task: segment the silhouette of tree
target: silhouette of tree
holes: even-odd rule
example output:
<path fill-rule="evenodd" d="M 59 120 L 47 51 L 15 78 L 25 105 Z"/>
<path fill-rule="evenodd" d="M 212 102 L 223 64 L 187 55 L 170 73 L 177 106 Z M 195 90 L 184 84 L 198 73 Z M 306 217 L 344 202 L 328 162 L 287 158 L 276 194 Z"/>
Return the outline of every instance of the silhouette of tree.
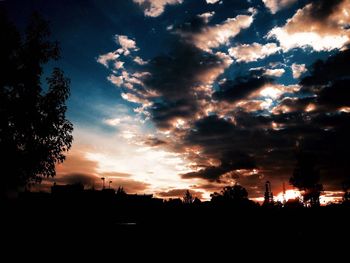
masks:
<path fill-rule="evenodd" d="M 299 198 L 300 197 L 296 197 L 298 198 L 292 199 L 287 200 L 285 204 L 284 203 L 284 208 L 295 208 L 300 209 L 298 208 L 303 208 L 304 206 L 302 202 Z"/>
<path fill-rule="evenodd" d="M 229 200 L 240 201 L 248 199 L 248 193 L 246 189 L 240 185 L 236 184 L 233 186 L 225 186 L 222 192 L 225 199 Z"/>
<path fill-rule="evenodd" d="M 195 197 L 193 203 L 195 205 L 199 205 L 203 202 L 197 197 Z"/>
<path fill-rule="evenodd" d="M 127 196 L 127 194 L 123 188 L 124 187 L 119 186 L 116 192 L 116 196 L 121 198 Z"/>
<path fill-rule="evenodd" d="M 296 187 L 300 190 L 304 192 L 303 197 L 304 203 L 309 203 L 313 207 L 320 205 L 319 199 L 320 195 L 323 190 L 323 186 L 319 183 L 320 179 L 320 173 L 316 166 L 316 162 L 315 158 L 312 154 L 301 151 L 298 151 L 297 156 L 297 164 L 295 168 L 292 176 L 290 179 L 291 184 Z"/>
<path fill-rule="evenodd" d="M 230 202 L 238 203 L 242 203 L 248 200 L 248 193 L 246 189 L 240 185 L 236 184 L 233 186 L 228 186 L 224 187 L 221 193 L 214 192 L 211 196 L 212 203 L 213 202 L 219 202 L 232 203 Z"/>
<path fill-rule="evenodd" d="M 350 190 L 349 192 L 350 186 L 350 180 L 349 180 L 342 182 L 342 188 L 344 192 L 343 199 L 343 204 L 349 204 L 350 202 Z"/>
<path fill-rule="evenodd" d="M 0 66 L 2 70 L 0 77 L 0 148 L 2 159 L 2 176 L 1 193 L 5 194 L 11 191 L 17 191 L 19 187 L 23 187 L 33 182 L 40 182 L 42 178 L 55 176 L 55 164 L 65 161 L 65 153 L 70 149 L 73 139 L 72 135 L 73 125 L 65 118 L 66 108 L 65 103 L 70 93 L 70 82 L 59 68 L 55 68 L 50 76 L 46 78 L 45 94 L 41 83 L 44 64 L 51 60 L 57 60 L 59 56 L 58 44 L 49 40 L 50 33 L 48 22 L 44 20 L 37 14 L 33 15 L 23 37 L 8 19 L 4 10 L 0 10 L 0 31 L 2 46 L 0 50 Z"/>
<path fill-rule="evenodd" d="M 188 191 L 190 190 L 187 190 L 184 195 L 183 199 L 183 203 L 186 204 L 192 204 L 194 200 L 192 194 Z"/>

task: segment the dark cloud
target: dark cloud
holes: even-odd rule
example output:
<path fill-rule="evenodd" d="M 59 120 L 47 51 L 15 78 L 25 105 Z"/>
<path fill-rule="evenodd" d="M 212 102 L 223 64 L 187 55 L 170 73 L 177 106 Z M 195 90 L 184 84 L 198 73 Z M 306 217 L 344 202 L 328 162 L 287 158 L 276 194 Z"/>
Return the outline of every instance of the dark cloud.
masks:
<path fill-rule="evenodd" d="M 195 16 L 188 21 L 184 23 L 180 24 L 175 29 L 181 32 L 192 33 L 198 33 L 202 31 L 203 29 L 207 24 L 205 17 L 201 16 Z"/>
<path fill-rule="evenodd" d="M 307 97 L 303 98 L 291 97 L 285 97 L 280 101 L 276 107 L 274 107 L 273 112 L 275 114 L 281 114 L 275 118 L 277 121 L 292 117 L 291 114 L 287 114 L 291 111 L 293 115 L 296 112 L 303 112 L 309 104 L 315 102 L 315 97 Z"/>
<path fill-rule="evenodd" d="M 204 167 L 198 171 L 187 173 L 182 175 L 183 178 L 203 178 L 212 181 L 219 180 L 222 175 L 237 169 L 252 169 L 256 167 L 254 158 L 241 150 L 248 150 L 244 147 L 240 148 L 235 146 L 236 139 L 242 140 L 242 136 L 246 136 L 244 131 L 236 127 L 230 120 L 226 120 L 215 115 L 209 116 L 200 120 L 195 123 L 193 128 L 187 136 L 186 141 L 188 145 L 197 145 L 203 147 L 203 155 L 218 160 L 221 164 L 216 166 L 210 165 L 204 165 Z"/>
<path fill-rule="evenodd" d="M 73 174 L 68 174 L 63 177 L 59 177 L 54 180 L 56 182 L 60 184 L 73 184 L 80 183 L 84 185 L 86 187 L 91 187 L 95 185 L 96 183 L 100 181 L 100 178 L 94 175 L 81 173 L 71 173 Z"/>
<path fill-rule="evenodd" d="M 333 81 L 331 85 L 325 87 L 320 91 L 318 101 L 321 104 L 326 105 L 332 107 L 350 106 L 350 79 L 341 79 L 343 80 L 339 80 Z M 349 68 L 350 65 L 345 66 Z"/>
<path fill-rule="evenodd" d="M 347 176 L 350 160 L 350 115 L 348 110 L 338 111 L 343 107 L 349 107 L 349 89 L 350 69 L 349 50 L 337 53 L 324 61 L 318 61 L 313 67 L 308 76 L 301 80 L 301 90 L 290 94 L 275 101 L 275 106 L 272 113 L 260 112 L 247 112 L 238 108 L 233 108 L 224 118 L 214 115 L 202 118 L 195 122 L 184 138 L 185 144 L 189 146 L 201 146 L 201 158 L 195 159 L 199 164 L 196 171 L 182 175 L 183 178 L 202 178 L 210 182 L 209 187 L 217 188 L 217 184 L 229 179 L 237 181 L 251 190 L 253 196 L 260 194 L 262 190 L 258 187 L 266 180 L 270 180 L 280 190 L 282 181 L 287 182 L 292 173 L 296 163 L 296 149 L 300 149 L 313 155 L 317 161 L 317 166 L 321 172 L 321 181 L 330 189 L 339 189 L 341 183 Z M 246 169 L 251 172 L 254 167 L 257 173 L 248 172 L 244 174 L 237 173 L 237 169 Z M 207 162 L 211 157 L 219 163 L 214 165 Z M 243 99 L 247 100 L 249 92 L 241 94 Z M 252 90 L 256 88 L 247 88 Z"/>
<path fill-rule="evenodd" d="M 283 129 L 274 132 L 274 136 L 283 140 L 299 142 L 299 148 L 315 156 L 317 165 L 321 172 L 321 181 L 329 188 L 334 189 L 340 186 L 340 182 L 346 178 L 349 169 L 350 143 L 350 115 L 348 111 L 339 111 L 341 108 L 350 106 L 350 94 L 349 90 L 350 78 L 350 51 L 347 50 L 334 54 L 324 61 L 318 61 L 311 66 L 310 75 L 302 79 L 300 83 L 302 87 L 299 93 L 292 99 L 283 99 L 279 106 L 287 106 L 290 110 L 284 113 L 280 112 L 276 115 L 272 115 L 273 121 L 282 125 Z M 311 103 L 316 106 L 310 111 L 306 111 L 307 107 Z M 283 149 L 283 145 L 277 143 L 274 147 Z M 280 162 L 281 157 L 277 156 L 273 158 Z M 288 159 L 283 162 L 287 163 Z"/>
<path fill-rule="evenodd" d="M 201 138 L 210 138 L 214 137 L 214 139 L 223 136 L 225 136 L 230 133 L 234 131 L 235 127 L 233 123 L 229 120 L 224 119 L 220 118 L 216 115 L 212 115 L 199 120 L 195 122 L 192 130 L 189 136 L 193 138 L 194 139 L 200 137 L 202 137 L 198 140 L 201 140 Z"/>
<path fill-rule="evenodd" d="M 181 177 L 185 179 L 194 178 L 201 178 L 205 179 L 209 181 L 215 181 L 219 180 L 220 176 L 221 176 L 231 170 L 227 167 L 217 166 L 210 166 L 195 172 L 191 172 L 181 175 Z"/>
<path fill-rule="evenodd" d="M 197 145 L 203 147 L 203 153 L 211 157 L 215 157 L 217 159 L 222 160 L 227 153 L 246 152 L 254 152 L 258 147 L 262 145 L 264 135 L 264 131 L 260 129 L 247 129 L 238 123 L 235 124 L 231 118 L 221 118 L 216 115 L 212 115 L 199 120 L 195 123 L 192 129 L 185 138 L 185 142 L 190 145 Z"/>
<path fill-rule="evenodd" d="M 312 86 L 324 85 L 330 82 L 344 78 L 349 78 L 350 72 L 350 66 L 349 68 L 350 60 L 350 49 L 337 53 L 324 61 L 322 60 L 315 61 L 309 69 L 310 75 L 302 79 L 300 84 L 304 86 L 304 91 L 309 91 L 305 88 Z"/>
<path fill-rule="evenodd" d="M 206 83 L 208 79 L 207 75 L 223 67 L 225 63 L 221 58 L 214 54 L 211 54 L 201 50 L 190 44 L 179 41 L 171 54 L 156 57 L 150 61 L 147 70 L 151 73 L 145 78 L 144 83 L 147 88 L 154 91 L 160 95 L 154 102 L 150 109 L 152 118 L 159 128 L 166 128 L 171 126 L 171 122 L 176 118 L 182 118 L 187 119 L 193 116 L 199 109 L 198 101 L 198 97 L 204 95 L 194 88 Z"/>
<path fill-rule="evenodd" d="M 166 141 L 160 139 L 155 137 L 150 137 L 152 138 L 147 138 L 144 142 L 144 144 L 149 146 L 154 147 L 163 145 L 167 144 Z"/>
<path fill-rule="evenodd" d="M 213 98 L 217 100 L 221 100 L 231 102 L 235 102 L 241 99 L 245 99 L 248 96 L 253 92 L 261 88 L 268 83 L 272 83 L 273 79 L 265 76 L 258 75 L 255 73 L 251 73 L 250 75 L 243 77 L 239 77 L 234 80 L 228 80 L 224 82 L 224 83 L 220 85 L 220 90 L 219 90 L 213 94 Z"/>
<path fill-rule="evenodd" d="M 340 4 L 344 1 L 347 1 L 345 0 L 331 0 L 333 1 L 325 0 L 316 0 L 311 2 L 313 3 L 312 8 L 311 10 L 310 8 L 309 15 L 312 17 L 316 20 L 322 20 L 327 19 L 329 15 L 330 15 L 335 11 L 336 11 Z"/>
<path fill-rule="evenodd" d="M 147 190 L 150 185 L 147 183 L 130 179 L 126 178 L 113 178 L 111 179 L 112 183 L 111 185 L 116 189 L 119 187 L 123 187 L 123 188 L 126 192 L 130 194 L 137 193 L 141 193 L 147 191 Z"/>
<path fill-rule="evenodd" d="M 247 129 L 264 129 L 272 127 L 271 126 L 271 122 L 274 120 L 270 117 L 265 115 L 254 114 L 240 110 L 238 110 L 234 112 L 234 116 L 235 120 L 237 126 L 246 128 Z"/>
<path fill-rule="evenodd" d="M 173 125 L 174 120 L 180 118 L 186 120 L 192 119 L 202 108 L 200 101 L 210 101 L 211 97 L 211 92 L 201 87 L 212 83 L 229 65 L 232 61 L 229 56 L 222 53 L 214 53 L 205 51 L 197 47 L 193 41 L 189 41 L 186 37 L 200 31 L 206 27 L 206 22 L 204 17 L 197 16 L 190 21 L 181 24 L 176 27 L 176 32 L 172 36 L 171 42 L 172 46 L 170 52 L 157 56 L 152 59 L 143 67 L 144 71 L 149 73 L 141 77 L 142 85 L 134 86 L 142 95 L 142 99 L 146 98 L 152 104 L 145 109 L 150 113 L 152 119 L 158 128 L 165 129 L 170 129 Z"/>
<path fill-rule="evenodd" d="M 227 173 L 232 172 L 238 169 L 252 169 L 257 167 L 253 158 L 243 153 L 238 153 L 234 154 L 224 154 L 223 159 L 221 159 L 221 164 L 218 166 L 208 166 L 195 172 L 190 172 L 182 175 L 182 178 L 200 178 L 205 179 L 209 181 L 220 181 L 221 176 Z M 235 179 L 237 175 L 233 173 L 229 175 L 230 178 Z"/>
<path fill-rule="evenodd" d="M 154 122 L 157 124 L 158 128 L 163 128 L 165 129 L 173 127 L 171 121 L 177 118 L 187 119 L 192 117 L 194 112 L 197 112 L 199 106 L 195 102 L 194 98 L 187 98 L 185 99 L 181 99 L 176 101 L 172 101 L 168 100 L 161 103 L 154 103 L 150 110 Z"/>
<path fill-rule="evenodd" d="M 301 85 L 303 85 L 301 92 L 306 94 L 311 93 L 315 101 L 319 106 L 323 106 L 325 111 L 334 110 L 338 108 L 350 106 L 350 91 L 349 87 L 350 83 L 350 49 L 348 49 L 332 56 L 328 59 L 324 61 L 320 60 L 313 64 L 310 70 L 310 75 L 301 80 Z"/>
<path fill-rule="evenodd" d="M 129 173 L 117 172 L 106 172 L 99 174 L 104 177 L 114 178 L 117 177 L 123 178 L 132 176 L 133 175 Z"/>

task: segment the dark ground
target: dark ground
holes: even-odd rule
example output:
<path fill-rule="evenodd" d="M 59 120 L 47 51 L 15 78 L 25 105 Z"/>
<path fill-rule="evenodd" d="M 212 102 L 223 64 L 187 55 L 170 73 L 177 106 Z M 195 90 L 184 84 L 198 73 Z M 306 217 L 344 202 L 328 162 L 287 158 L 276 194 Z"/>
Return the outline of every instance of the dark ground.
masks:
<path fill-rule="evenodd" d="M 197 206 L 135 205 L 117 203 L 109 204 L 75 201 L 58 202 L 54 200 L 32 201 L 14 201 L 5 204 L 3 216 L 3 231 L 8 242 L 28 244 L 33 236 L 40 237 L 47 242 L 54 243 L 62 239 L 66 242 L 81 241 L 97 236 L 102 243 L 110 239 L 116 242 L 129 240 L 133 240 L 133 244 L 147 242 L 151 240 L 169 242 L 179 238 L 181 243 L 212 244 L 259 244 L 274 247 L 284 244 L 288 245 L 297 244 L 299 248 L 305 244 L 319 244 L 323 246 L 329 243 L 336 244 L 349 244 L 350 230 L 350 208 L 342 206 L 311 208 L 258 208 L 240 208 L 229 206 L 215 207 L 209 204 L 202 204 Z"/>

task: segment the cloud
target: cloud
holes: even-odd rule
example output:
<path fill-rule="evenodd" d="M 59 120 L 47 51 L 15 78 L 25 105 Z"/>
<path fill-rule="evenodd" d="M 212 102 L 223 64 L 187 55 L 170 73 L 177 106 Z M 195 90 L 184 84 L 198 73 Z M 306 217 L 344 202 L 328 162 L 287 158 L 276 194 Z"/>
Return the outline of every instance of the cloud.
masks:
<path fill-rule="evenodd" d="M 322 106 L 326 106 L 328 110 L 335 110 L 350 106 L 350 93 L 348 87 L 350 83 L 349 77 L 350 75 L 349 63 L 350 59 L 350 50 L 345 50 L 332 56 L 325 61 L 317 60 L 309 70 L 311 73 L 300 81 L 303 86 L 302 92 L 315 94 L 314 100 Z"/>
<path fill-rule="evenodd" d="M 133 2 L 139 5 L 140 5 L 144 12 L 145 17 L 146 16 L 153 17 L 157 17 L 161 15 L 164 11 L 166 5 L 173 5 L 180 4 L 184 1 L 182 0 L 133 0 Z"/>
<path fill-rule="evenodd" d="M 56 178 L 55 182 L 59 184 L 73 184 L 80 183 L 84 185 L 86 187 L 90 188 L 100 184 L 100 177 L 97 177 L 96 175 L 80 173 L 70 173 L 60 177 Z"/>
<path fill-rule="evenodd" d="M 266 69 L 265 73 L 264 74 L 268 76 L 281 77 L 285 72 L 286 71 L 282 68 L 278 68 L 280 69 Z"/>
<path fill-rule="evenodd" d="M 333 1 L 323 0 L 316 0 L 297 11 L 291 19 L 287 20 L 287 23 L 282 27 L 275 27 L 267 34 L 268 38 L 276 38 L 280 43 L 280 45 L 284 51 L 287 51 L 294 48 L 301 48 L 310 47 L 317 51 L 327 51 L 335 49 L 343 49 L 350 39 L 349 29 L 347 29 L 350 22 L 350 17 L 349 13 L 350 7 L 350 2 L 347 0 L 337 0 Z"/>
<path fill-rule="evenodd" d="M 122 50 L 116 51 L 122 53 L 126 56 L 130 54 L 130 50 L 134 51 L 138 51 L 140 49 L 136 46 L 136 42 L 132 39 L 131 40 L 128 36 L 122 35 L 115 35 L 115 39 L 116 43 L 120 45 Z"/>
<path fill-rule="evenodd" d="M 128 151 L 132 143 L 139 144 L 137 150 L 125 158 L 108 158 L 107 154 L 96 154 L 89 159 L 98 160 L 99 170 L 106 167 L 133 175 L 128 178 L 152 183 L 148 189 L 168 196 L 180 194 L 174 190 L 202 189 L 204 197 L 209 190 L 216 190 L 227 184 L 239 182 L 250 190 L 252 196 L 260 196 L 264 180 L 287 181 L 294 169 L 296 142 L 305 150 L 318 156 L 323 181 L 327 187 L 333 187 L 346 177 L 347 166 L 350 146 L 348 136 L 350 132 L 349 78 L 350 58 L 346 47 L 325 61 L 319 61 L 313 66 L 307 68 L 308 74 L 302 75 L 306 70 L 306 65 L 293 63 L 292 56 L 287 56 L 283 62 L 268 62 L 278 57 L 269 58 L 266 65 L 259 61 L 282 50 L 287 51 L 295 47 L 306 48 L 309 44 L 316 50 L 329 50 L 339 46 L 337 37 L 348 36 L 348 28 L 342 18 L 346 16 L 347 9 L 344 1 L 324 1 L 316 0 L 301 8 L 287 21 L 271 31 L 269 37 L 274 36 L 279 42 L 245 44 L 233 43 L 234 37 L 252 24 L 254 11 L 221 21 L 219 15 L 212 12 L 203 13 L 180 25 L 173 21 L 167 32 L 170 36 L 170 49 L 146 61 L 136 55 L 137 43 L 127 41 L 117 50 L 107 54 L 102 62 L 112 69 L 109 79 L 121 88 L 121 98 L 137 104 L 134 112 L 145 118 L 147 125 L 152 126 L 152 132 L 144 136 L 133 129 L 123 128 L 117 139 L 124 138 L 129 144 L 121 152 Z M 284 72 L 290 67 L 294 78 L 302 78 L 298 85 L 285 85 L 277 83 L 291 77 Z M 105 119 L 105 124 L 118 128 L 125 122 L 118 115 Z M 283 1 L 268 1 L 276 3 L 276 9 L 271 8 L 272 13 L 282 9 Z M 287 39 L 280 39 L 271 33 L 281 29 Z M 125 49 L 130 52 L 122 67 L 114 67 L 125 56 Z M 245 72 L 249 67 L 237 62 L 257 62 L 255 67 Z M 142 163 L 145 159 L 147 164 L 136 168 L 134 163 Z M 309 42 L 308 35 L 317 36 Z M 327 37 L 332 40 L 325 43 Z"/>
<path fill-rule="evenodd" d="M 288 94 L 292 94 L 297 92 L 300 90 L 300 86 L 298 85 L 290 85 L 274 84 L 270 83 L 270 84 L 264 86 L 256 92 L 251 95 L 250 98 L 254 97 L 255 96 L 261 96 L 268 97 L 274 100 L 278 99 L 283 95 Z"/>
<path fill-rule="evenodd" d="M 141 57 L 137 56 L 133 59 L 134 62 L 140 65 L 144 65 L 147 64 L 147 61 L 144 61 Z"/>
<path fill-rule="evenodd" d="M 305 77 L 301 80 L 301 84 L 307 86 L 318 85 L 322 85 L 326 84 L 331 81 L 343 79 L 350 75 L 350 69 L 348 68 L 350 56 L 350 50 L 345 50 L 334 55 L 330 57 L 325 61 L 319 60 L 314 63 L 309 69 L 310 75 Z"/>
<path fill-rule="evenodd" d="M 235 182 L 239 179 L 241 183 L 250 187 L 254 196 L 262 195 L 256 187 L 261 178 L 275 182 L 282 180 L 288 180 L 294 169 L 295 158 L 294 154 L 296 142 L 306 151 L 316 155 L 319 161 L 320 169 L 325 176 L 323 180 L 329 186 L 340 182 L 340 178 L 345 178 L 345 172 L 348 165 L 344 158 L 349 155 L 350 140 L 346 134 L 350 132 L 350 121 L 349 92 L 347 88 L 350 84 L 348 78 L 350 74 L 349 70 L 350 50 L 345 50 L 331 57 L 325 61 L 318 61 L 309 69 L 310 75 L 302 79 L 299 85 L 283 85 L 271 83 L 260 85 L 235 86 L 235 81 L 226 89 L 234 91 L 237 87 L 248 90 L 242 93 L 238 93 L 239 102 L 233 105 L 231 101 L 237 101 L 237 96 L 233 96 L 233 100 L 226 94 L 222 96 L 222 100 L 230 102 L 230 111 L 225 111 L 221 116 L 215 115 L 204 117 L 196 121 L 186 135 L 184 139 L 186 147 L 195 149 L 196 154 L 190 158 L 198 165 L 193 166 L 193 171 L 181 175 L 184 179 L 198 178 L 213 182 Z M 241 108 L 242 102 L 248 108 L 257 106 L 263 97 L 271 99 L 273 110 L 252 111 Z M 242 82 L 249 83 L 250 79 L 256 80 L 258 75 L 253 75 Z M 227 80 L 220 84 L 227 85 Z M 256 88 L 246 88 L 252 86 Z M 221 91 L 226 88 L 221 87 Z"/>
<path fill-rule="evenodd" d="M 103 65 L 108 68 L 109 64 L 110 61 L 114 61 L 118 59 L 120 55 L 115 51 L 114 52 L 110 52 L 106 54 L 102 55 L 99 56 L 97 60 L 97 62 Z"/>
<path fill-rule="evenodd" d="M 130 116 L 126 115 L 125 116 L 121 116 L 117 118 L 113 118 L 107 119 L 104 120 L 104 123 L 110 126 L 114 126 L 115 127 L 128 123 L 132 123 L 134 121 Z"/>
<path fill-rule="evenodd" d="M 164 145 L 166 144 L 166 141 L 162 140 L 158 138 L 154 137 L 150 136 L 152 137 L 149 137 L 144 140 L 144 144 L 149 146 L 154 147 Z"/>
<path fill-rule="evenodd" d="M 124 190 L 129 194 L 141 193 L 147 191 L 150 185 L 150 184 L 143 182 L 130 179 L 120 178 L 116 178 L 112 179 L 112 185 L 114 188 L 123 187 Z"/>
<path fill-rule="evenodd" d="M 183 25 L 178 28 L 176 32 L 184 39 L 188 42 L 195 45 L 198 48 L 207 52 L 211 52 L 213 48 L 217 48 L 223 45 L 228 45 L 231 38 L 235 37 L 236 35 L 240 33 L 242 29 L 246 29 L 252 24 L 253 20 L 253 15 L 239 15 L 234 18 L 229 18 L 220 24 L 212 25 L 214 26 L 206 25 L 208 18 L 199 16 L 190 22 Z"/>
<path fill-rule="evenodd" d="M 220 1 L 221 0 L 207 0 L 205 1 L 209 4 L 214 4 Z"/>
<path fill-rule="evenodd" d="M 253 43 L 251 44 L 245 44 L 232 47 L 228 50 L 230 56 L 231 56 L 236 59 L 237 62 L 251 62 L 259 60 L 271 55 L 279 51 L 281 49 L 274 43 L 268 43 L 264 45 L 257 43 Z"/>
<path fill-rule="evenodd" d="M 129 193 L 138 193 L 147 190 L 150 185 L 131 178 L 133 175 L 129 173 L 113 171 L 109 172 L 103 172 L 99 170 L 99 162 L 94 160 L 88 159 L 85 150 L 73 148 L 69 153 L 65 162 L 56 166 L 57 176 L 53 178 L 45 178 L 41 186 L 36 186 L 37 190 L 42 190 L 49 191 L 54 181 L 58 184 L 69 184 L 82 183 L 87 188 L 94 187 L 99 190 L 102 186 L 102 182 L 101 178 L 105 176 L 107 182 L 111 180 L 112 182 L 111 187 L 115 188 L 122 186 Z"/>
<path fill-rule="evenodd" d="M 58 164 L 56 167 L 56 171 L 57 175 L 76 174 L 94 174 L 96 170 L 98 165 L 97 162 L 90 160 L 86 159 L 82 150 L 76 150 L 73 148 L 69 153 L 64 163 Z"/>
<path fill-rule="evenodd" d="M 267 8 L 269 9 L 272 14 L 274 14 L 280 10 L 288 7 L 297 2 L 297 0 L 262 0 Z"/>
<path fill-rule="evenodd" d="M 195 123 L 193 128 L 186 136 L 185 140 L 188 145 L 201 147 L 203 152 L 201 154 L 206 157 L 196 171 L 182 174 L 182 178 L 200 178 L 212 181 L 220 181 L 223 175 L 232 178 L 234 175 L 233 171 L 240 169 L 252 169 L 256 167 L 254 158 L 242 151 L 236 147 L 232 147 L 235 143 L 235 138 L 243 131 L 232 122 L 232 121 L 221 118 L 215 115 L 211 115 L 199 120 Z"/>
<path fill-rule="evenodd" d="M 259 75 L 257 75 L 252 71 L 249 76 L 239 77 L 234 80 L 227 80 L 220 85 L 220 89 L 213 93 L 213 98 L 217 100 L 222 101 L 235 102 L 241 99 L 247 98 L 253 92 L 260 89 L 267 84 L 274 82 L 271 78 Z"/>
<path fill-rule="evenodd" d="M 210 54 L 184 42 L 179 42 L 171 54 L 156 57 L 151 60 L 147 68 L 150 73 L 143 81 L 144 86 L 149 90 L 159 95 L 158 100 L 157 97 L 149 108 L 153 120 L 160 129 L 169 129 L 175 125 L 177 119 L 181 119 L 185 120 L 194 118 L 196 114 L 200 114 L 201 106 L 201 102 L 210 99 L 211 89 L 205 87 L 212 85 L 216 78 L 233 62 L 225 53 Z"/>
<path fill-rule="evenodd" d="M 97 62 L 103 65 L 107 68 L 109 68 L 111 64 L 113 65 L 112 69 L 116 70 L 120 70 L 125 68 L 124 67 L 125 62 L 121 60 L 120 61 L 121 55 L 128 56 L 130 55 L 130 52 L 139 51 L 139 49 L 136 45 L 136 44 L 135 40 L 131 39 L 127 36 L 123 35 L 115 35 L 114 37 L 117 44 L 121 47 L 112 52 L 109 52 L 105 54 L 101 55 L 97 58 Z M 134 59 L 135 62 L 141 65 L 147 63 L 140 58 L 141 57 L 136 56 Z M 111 78 L 111 83 L 120 82 L 118 80 Z"/>
<path fill-rule="evenodd" d="M 124 62 L 120 61 L 116 61 L 114 65 L 114 68 L 117 69 L 121 69 L 125 66 L 123 66 L 124 64 Z"/>
<path fill-rule="evenodd" d="M 301 75 L 307 71 L 305 64 L 299 64 L 293 63 L 291 67 L 293 75 L 294 80 L 295 79 L 298 79 Z"/>
<path fill-rule="evenodd" d="M 123 78 L 124 77 L 120 76 L 111 75 L 106 78 L 112 83 L 117 86 L 121 86 L 124 83 Z"/>

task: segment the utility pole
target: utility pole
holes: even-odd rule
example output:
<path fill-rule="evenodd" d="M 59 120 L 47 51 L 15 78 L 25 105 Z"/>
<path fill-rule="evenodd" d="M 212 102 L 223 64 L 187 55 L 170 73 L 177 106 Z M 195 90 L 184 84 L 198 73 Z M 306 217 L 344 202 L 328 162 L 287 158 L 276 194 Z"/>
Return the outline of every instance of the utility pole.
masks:
<path fill-rule="evenodd" d="M 105 189 L 105 177 L 102 177 L 101 179 L 103 183 L 103 185 L 102 189 Z"/>

